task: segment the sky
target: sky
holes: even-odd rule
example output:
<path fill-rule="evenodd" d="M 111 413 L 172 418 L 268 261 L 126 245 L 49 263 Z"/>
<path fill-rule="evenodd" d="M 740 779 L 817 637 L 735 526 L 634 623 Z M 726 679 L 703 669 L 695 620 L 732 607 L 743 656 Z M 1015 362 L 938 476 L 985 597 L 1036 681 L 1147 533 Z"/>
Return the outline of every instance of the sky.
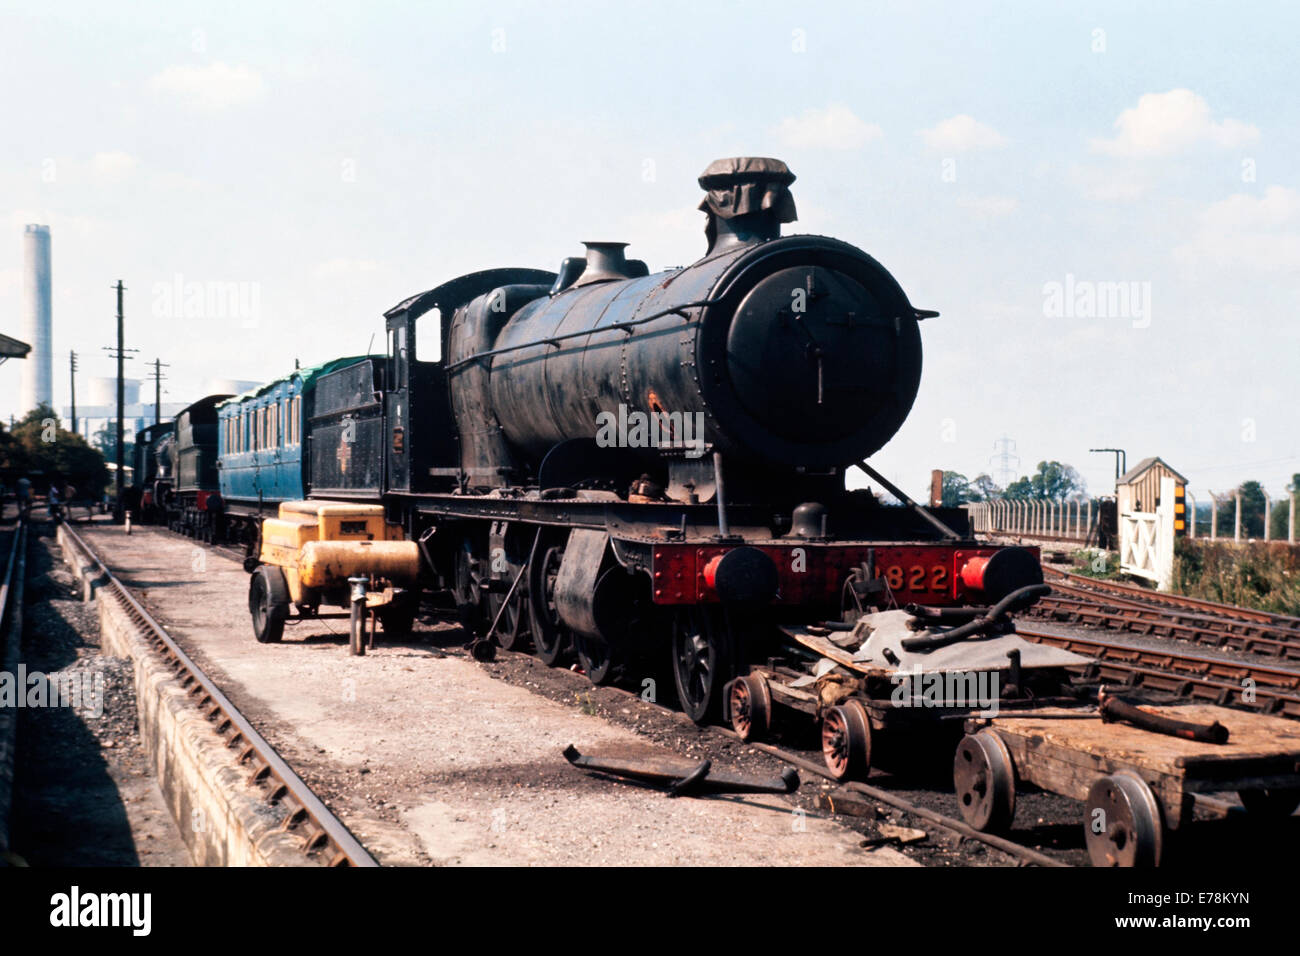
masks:
<path fill-rule="evenodd" d="M 922 324 L 926 368 L 911 418 L 873 462 L 907 491 L 924 496 L 931 468 L 997 473 L 995 441 L 1012 438 L 1022 474 L 1044 459 L 1076 466 L 1094 495 L 1113 491 L 1113 459 L 1089 448 L 1124 447 L 1130 463 L 1157 454 L 1185 475 L 1198 499 L 1256 478 L 1277 498 L 1300 465 L 1300 75 L 1294 65 L 1299 12 L 1290 4 L 1130 4 L 606 3 L 72 3 L 0 1 L 0 332 L 19 336 L 23 224 L 52 227 L 55 404 L 68 403 L 68 350 L 78 351 L 82 376 L 112 375 L 113 282 L 126 282 L 127 346 L 169 364 L 165 401 L 192 401 L 210 378 L 269 380 L 291 368 L 383 345 L 381 312 L 408 296 L 466 272 L 503 265 L 554 269 L 586 239 L 621 239 L 654 270 L 694 262 L 704 251 L 697 176 L 715 157 L 779 156 L 795 171 L 796 231 L 835 236 L 863 248 L 892 271 L 916 306 L 942 313 Z M 19 362 L 0 365 L 0 416 L 18 413 Z"/>

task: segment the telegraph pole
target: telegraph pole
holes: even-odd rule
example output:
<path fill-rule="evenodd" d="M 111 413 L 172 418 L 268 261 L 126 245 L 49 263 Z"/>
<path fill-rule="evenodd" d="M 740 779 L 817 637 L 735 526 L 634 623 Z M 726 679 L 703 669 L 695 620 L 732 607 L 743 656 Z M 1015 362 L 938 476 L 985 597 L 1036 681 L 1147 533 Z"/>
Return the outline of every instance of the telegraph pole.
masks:
<path fill-rule="evenodd" d="M 159 424 L 161 420 L 161 382 L 164 377 L 161 372 L 161 368 L 171 366 L 166 363 L 161 363 L 160 359 L 156 359 L 154 363 L 152 363 L 154 367 L 153 376 L 155 383 L 155 425 Z"/>
<path fill-rule="evenodd" d="M 72 430 L 73 434 L 77 434 L 78 430 L 75 393 L 75 374 L 77 370 L 77 357 L 75 351 L 70 351 L 70 373 L 71 395 L 71 416 Z"/>
<path fill-rule="evenodd" d="M 123 299 L 125 288 L 120 279 L 114 287 L 116 291 L 116 315 L 117 343 L 115 348 L 109 347 L 103 348 L 115 354 L 117 365 L 117 406 L 115 462 L 114 491 L 115 499 L 114 512 L 116 520 L 122 520 L 122 501 L 124 466 L 124 409 L 125 405 L 124 374 L 124 361 L 131 357 L 125 353 L 139 351 L 134 349 L 127 350 L 124 345 L 124 314 Z"/>

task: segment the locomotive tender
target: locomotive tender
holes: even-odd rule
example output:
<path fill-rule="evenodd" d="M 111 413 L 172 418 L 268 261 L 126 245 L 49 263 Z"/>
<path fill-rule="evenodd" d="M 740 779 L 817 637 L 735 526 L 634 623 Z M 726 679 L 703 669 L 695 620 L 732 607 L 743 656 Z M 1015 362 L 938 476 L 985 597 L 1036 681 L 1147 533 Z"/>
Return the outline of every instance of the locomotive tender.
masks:
<path fill-rule="evenodd" d="M 573 652 L 593 682 L 609 681 L 639 662 L 638 678 L 666 663 L 684 712 L 699 722 L 715 714 L 725 685 L 782 639 L 780 629 L 888 606 L 992 603 L 1042 578 L 1035 554 L 976 543 L 960 510 L 884 506 L 869 491 L 846 489 L 844 473 L 886 444 L 905 421 L 919 388 L 922 359 L 919 321 L 935 314 L 915 309 L 889 271 L 865 252 L 832 237 L 781 234 L 781 224 L 796 220 L 789 168 L 777 159 L 741 158 L 715 161 L 701 177 L 708 247 L 697 263 L 652 275 L 618 243 L 590 242 L 585 256 L 564 259 L 557 273 L 509 267 L 464 275 L 406 300 L 386 312 L 387 356 L 336 362 L 317 382 L 315 408 L 300 417 L 306 497 L 318 503 L 381 504 L 387 527 L 378 537 L 417 543 L 421 588 L 450 594 L 466 623 L 508 648 L 529 647 L 549 665 Z M 292 552 L 263 544 L 252 553 L 254 614 L 286 616 L 290 599 L 281 576 L 297 573 Z M 370 575 L 372 589 L 394 584 L 357 556 L 348 576 Z M 221 449 L 222 481 L 235 474 L 237 451 Z M 278 521 L 304 506 L 285 503 Z"/>

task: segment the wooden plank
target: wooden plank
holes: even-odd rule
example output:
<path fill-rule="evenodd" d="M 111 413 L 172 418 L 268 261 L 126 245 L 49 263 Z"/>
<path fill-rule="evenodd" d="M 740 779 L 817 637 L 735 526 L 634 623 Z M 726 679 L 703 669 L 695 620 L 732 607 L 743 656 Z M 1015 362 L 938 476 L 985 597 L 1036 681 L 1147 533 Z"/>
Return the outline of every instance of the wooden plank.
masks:
<path fill-rule="evenodd" d="M 1181 720 L 1207 724 L 1218 721 L 1229 729 L 1229 741 L 1222 745 L 1208 744 L 1151 732 L 1120 723 L 1079 720 L 1035 720 L 1034 712 L 995 717 L 994 723 L 1001 731 L 1030 738 L 1038 737 L 1067 749 L 1111 758 L 1132 766 L 1181 777 L 1186 776 L 1190 769 L 1214 768 L 1217 775 L 1234 763 L 1244 767 L 1263 758 L 1300 761 L 1300 725 L 1293 721 L 1205 704 L 1177 704 L 1146 707 L 1151 711 Z"/>

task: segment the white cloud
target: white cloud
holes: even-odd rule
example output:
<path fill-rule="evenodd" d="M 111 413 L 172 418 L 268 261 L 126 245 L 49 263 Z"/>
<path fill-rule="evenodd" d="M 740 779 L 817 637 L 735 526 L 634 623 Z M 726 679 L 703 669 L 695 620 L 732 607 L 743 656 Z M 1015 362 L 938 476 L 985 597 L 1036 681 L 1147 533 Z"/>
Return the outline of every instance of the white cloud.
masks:
<path fill-rule="evenodd" d="M 1237 194 L 1210 205 L 1201 214 L 1197 230 L 1187 242 L 1175 248 L 1174 259 L 1191 268 L 1243 269 L 1247 271 L 1293 273 L 1300 270 L 1300 191 L 1280 186 L 1269 186 L 1262 197 Z"/>
<path fill-rule="evenodd" d="M 109 151 L 95 154 L 91 161 L 90 167 L 92 176 L 98 182 L 119 182 L 127 178 L 135 169 L 138 165 L 138 160 L 130 155 L 122 151 Z"/>
<path fill-rule="evenodd" d="M 321 262 L 314 266 L 312 272 L 314 279 L 325 280 L 341 278 L 352 278 L 369 274 L 376 274 L 382 270 L 382 264 L 373 260 L 339 257 Z"/>
<path fill-rule="evenodd" d="M 1130 202 L 1141 198 L 1150 186 L 1149 178 L 1138 168 L 1130 164 L 1121 169 L 1113 167 L 1101 168 L 1095 166 L 1073 165 L 1068 174 L 1070 179 L 1088 199 L 1104 202 Z"/>
<path fill-rule="evenodd" d="M 919 133 L 930 148 L 950 152 L 1000 148 L 1005 145 L 1006 139 L 993 128 L 978 121 L 966 114 L 960 114 L 941 121 L 934 126 Z"/>
<path fill-rule="evenodd" d="M 240 64 L 232 66 L 222 62 L 214 62 L 205 66 L 170 66 L 150 79 L 149 84 L 155 93 L 174 96 L 199 109 L 218 110 L 251 102 L 261 97 L 265 89 L 265 84 L 260 73 L 252 67 Z"/>
<path fill-rule="evenodd" d="M 857 149 L 872 141 L 883 137 L 883 130 L 877 125 L 863 121 L 847 107 L 842 105 L 832 105 L 822 109 L 810 109 L 798 117 L 788 117 L 782 120 L 776 130 L 776 134 L 786 146 L 819 149 Z"/>
<path fill-rule="evenodd" d="M 1140 97 L 1137 106 L 1123 111 L 1114 123 L 1116 134 L 1113 139 L 1093 139 L 1090 145 L 1094 151 L 1117 157 L 1139 157 L 1168 155 L 1198 144 L 1209 142 L 1222 147 L 1241 147 L 1258 139 L 1259 131 L 1255 126 L 1233 119 L 1213 120 L 1208 103 L 1202 97 L 1187 89 L 1180 88 L 1164 93 L 1149 93 Z"/>
<path fill-rule="evenodd" d="M 960 197 L 955 201 L 959 207 L 969 210 L 981 215 L 994 218 L 1008 215 L 1018 209 L 1019 203 L 1018 198 L 1007 196 L 990 195 L 988 196 L 966 196 Z"/>

